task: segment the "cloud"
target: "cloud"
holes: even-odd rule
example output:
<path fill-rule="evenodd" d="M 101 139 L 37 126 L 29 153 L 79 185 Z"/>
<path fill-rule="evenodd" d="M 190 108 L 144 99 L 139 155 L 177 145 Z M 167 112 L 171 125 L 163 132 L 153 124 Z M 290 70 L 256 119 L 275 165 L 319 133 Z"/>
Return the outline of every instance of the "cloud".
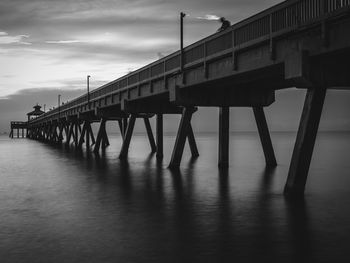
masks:
<path fill-rule="evenodd" d="M 27 37 L 28 38 L 30 37 L 27 35 L 17 35 L 11 36 L 6 32 L 0 32 L 0 45 L 9 44 L 17 44 L 30 45 L 31 43 L 24 41 Z"/>
<path fill-rule="evenodd" d="M 57 40 L 48 40 L 44 43 L 51 44 L 89 44 L 104 45 L 109 46 L 107 45 L 120 46 L 128 46 L 128 48 L 142 49 L 143 48 L 155 47 L 156 48 L 169 45 L 177 44 L 176 39 L 167 37 L 157 36 L 151 36 L 147 37 L 142 34 L 137 35 L 124 33 L 106 33 L 102 34 L 90 34 L 84 35 L 77 39 Z"/>
<path fill-rule="evenodd" d="M 80 43 L 85 43 L 84 41 L 78 40 L 58 40 L 56 41 L 45 41 L 45 43 L 52 44 L 65 44 Z"/>
<path fill-rule="evenodd" d="M 4 75 L 3 75 L 0 77 L 7 78 L 14 78 L 15 76 L 16 75 L 6 74 Z"/>
<path fill-rule="evenodd" d="M 220 17 L 216 15 L 208 14 L 204 15 L 206 16 L 200 16 L 195 18 L 202 20 L 207 20 L 211 21 L 212 20 L 216 21 L 220 19 Z"/>

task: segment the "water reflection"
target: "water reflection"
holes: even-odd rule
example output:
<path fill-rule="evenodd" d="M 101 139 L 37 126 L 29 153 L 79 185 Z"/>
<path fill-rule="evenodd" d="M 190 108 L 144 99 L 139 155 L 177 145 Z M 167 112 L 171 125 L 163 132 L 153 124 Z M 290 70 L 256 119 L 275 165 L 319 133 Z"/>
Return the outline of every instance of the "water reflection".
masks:
<path fill-rule="evenodd" d="M 311 236 L 311 232 L 309 228 L 309 218 L 307 213 L 306 202 L 304 198 L 294 199 L 289 198 L 285 198 L 286 211 L 287 213 L 286 217 L 287 219 L 293 252 L 291 256 L 295 262 L 311 262 L 313 253 L 313 241 Z"/>
<path fill-rule="evenodd" d="M 0 194 L 2 202 L 0 224 L 3 230 L 0 234 L 0 256 L 10 262 L 37 262 L 52 258 L 51 262 L 113 262 L 250 262 L 254 261 L 273 262 L 313 262 L 328 259 L 338 251 L 346 253 L 349 239 L 342 228 L 349 228 L 348 191 L 341 194 L 343 202 L 339 202 L 338 193 L 319 199 L 316 193 L 299 200 L 286 199 L 282 193 L 285 176 L 285 167 L 281 165 L 274 169 L 264 169 L 263 154 L 260 159 L 255 150 L 251 152 L 252 160 L 232 164 L 229 170 L 220 171 L 216 165 L 216 152 L 214 158 L 211 151 L 203 151 L 199 159 L 191 159 L 189 154 L 185 154 L 181 169 L 170 170 L 166 167 L 169 162 L 166 158 L 160 160 L 153 154 L 138 154 L 150 151 L 146 141 L 136 138 L 128 160 L 118 160 L 118 141 L 112 138 L 111 146 L 97 154 L 60 147 L 56 147 L 31 141 L 26 151 L 18 151 L 16 164 L 8 157 L 6 165 L 11 165 L 16 174 L 3 176 Z M 201 148 L 210 148 L 213 140 L 201 138 Z M 45 160 L 32 165 L 33 161 L 27 158 L 35 155 L 36 160 Z M 8 255 L 7 251 L 21 249 L 21 253 Z M 325 252 L 323 244 L 337 244 L 337 249 L 329 245 Z M 239 151 L 243 144 L 231 143 Z M 253 140 L 242 135 L 242 141 Z M 33 243 L 33 236 L 41 237 Z M 4 233 L 12 233 L 4 237 Z M 69 259 L 74 255 L 74 260 Z"/>
<path fill-rule="evenodd" d="M 218 262 L 224 262 L 230 259 L 233 254 L 237 253 L 237 247 L 234 243 L 233 238 L 235 235 L 234 221 L 233 219 L 234 209 L 233 205 L 231 201 L 230 184 L 229 179 L 230 181 L 229 171 L 224 169 L 225 170 L 219 170 L 218 175 L 218 199 L 217 204 L 219 208 L 217 227 L 216 233 L 218 233 L 218 242 L 217 251 L 214 253 L 218 255 Z"/>
<path fill-rule="evenodd" d="M 236 192 L 232 191 L 232 176 L 235 171 L 225 170 L 217 170 L 217 189 L 210 187 L 208 195 L 216 197 L 216 201 L 201 199 L 202 194 L 198 194 L 197 189 L 201 187 L 201 182 L 196 181 L 197 177 L 203 176 L 207 178 L 208 174 L 202 174 L 202 170 L 196 168 L 198 158 L 192 158 L 180 169 L 167 169 L 163 160 L 158 160 L 152 152 L 139 164 L 133 160 L 119 160 L 112 163 L 105 151 L 94 155 L 84 152 L 76 152 L 71 152 L 78 161 L 86 164 L 86 169 L 93 170 L 100 184 L 110 184 L 112 180 L 119 193 L 118 198 L 123 198 L 116 201 L 123 204 L 122 212 L 130 213 L 130 209 L 136 209 L 141 217 L 146 215 L 151 211 L 157 213 L 156 217 L 164 218 L 165 222 L 161 222 L 160 227 L 167 228 L 174 258 L 166 258 L 164 260 L 177 259 L 173 262 L 227 262 L 233 258 L 249 260 L 271 260 L 275 257 L 281 257 L 286 254 L 291 256 L 284 262 L 290 262 L 309 259 L 309 242 L 306 217 L 305 204 L 302 199 L 297 203 L 291 200 L 284 199 L 282 195 L 273 193 L 273 186 L 277 168 L 264 168 L 262 172 L 255 176 L 261 179 L 254 196 L 247 193 L 242 195 L 242 190 Z M 151 227 L 147 230 L 143 230 L 144 235 L 157 235 L 156 230 Z M 103 186 L 103 191 L 110 190 Z M 142 244 L 147 247 L 153 244 Z M 244 176 L 252 176 L 250 173 Z M 288 238 L 284 240 L 286 234 Z"/>

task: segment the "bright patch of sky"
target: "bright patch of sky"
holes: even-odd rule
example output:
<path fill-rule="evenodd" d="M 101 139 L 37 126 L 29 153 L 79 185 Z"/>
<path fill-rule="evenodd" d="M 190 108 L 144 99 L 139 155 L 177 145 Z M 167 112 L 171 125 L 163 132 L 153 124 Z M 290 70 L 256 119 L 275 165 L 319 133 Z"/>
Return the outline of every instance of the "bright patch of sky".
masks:
<path fill-rule="evenodd" d="M 16 35 L 12 36 L 10 35 L 6 32 L 0 32 L 0 45 L 11 44 L 20 44 L 29 45 L 32 44 L 24 40 L 30 37 L 27 35 Z"/>

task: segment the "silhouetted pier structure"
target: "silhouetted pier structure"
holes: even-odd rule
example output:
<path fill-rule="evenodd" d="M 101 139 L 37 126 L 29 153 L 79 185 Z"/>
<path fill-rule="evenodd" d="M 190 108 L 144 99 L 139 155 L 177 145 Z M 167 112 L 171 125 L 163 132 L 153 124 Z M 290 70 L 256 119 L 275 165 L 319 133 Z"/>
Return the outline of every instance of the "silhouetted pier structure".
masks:
<path fill-rule="evenodd" d="M 276 160 L 263 109 L 275 102 L 275 91 L 293 87 L 307 89 L 307 93 L 285 188 L 285 194 L 302 194 L 304 190 L 319 123 L 327 89 L 349 87 L 350 81 L 349 67 L 350 51 L 350 0 L 290 0 L 281 3 L 236 24 L 224 31 L 212 35 L 172 54 L 77 98 L 28 122 L 28 137 L 58 143 L 64 141 L 68 146 L 72 140 L 77 147 L 94 145 L 95 152 L 110 145 L 105 127 L 107 121 L 117 121 L 123 138 L 123 143 L 121 147 L 120 158 L 126 158 L 131 140 L 136 119 L 144 120 L 152 151 L 157 153 L 158 158 L 163 157 L 163 114 L 181 114 L 181 119 L 169 167 L 175 168 L 180 166 L 185 143 L 187 138 L 193 156 L 199 156 L 191 124 L 191 117 L 197 111 L 197 107 L 219 107 L 219 166 L 226 169 L 229 164 L 229 107 L 250 107 L 254 113 L 265 156 L 267 166 L 276 166 Z M 91 127 L 91 122 L 100 122 L 100 127 L 95 140 Z M 148 120 L 156 116 L 156 141 Z"/>
<path fill-rule="evenodd" d="M 25 138 L 27 133 L 24 132 L 25 129 L 27 132 L 27 122 L 19 121 L 12 121 L 10 125 L 11 130 L 9 136 L 11 138 Z M 17 131 L 16 135 L 15 136 L 15 131 Z M 21 129 L 21 134 L 20 132 Z"/>
<path fill-rule="evenodd" d="M 29 122 L 35 118 L 36 118 L 41 115 L 44 114 L 44 111 L 41 111 L 41 106 L 37 104 L 33 107 L 34 109 L 35 110 L 28 113 L 27 112 L 27 117 L 28 121 L 27 122 L 21 121 L 12 121 L 10 126 L 11 130 L 9 136 L 10 138 L 14 138 L 14 130 L 17 130 L 17 138 L 20 138 L 20 134 L 19 130 L 21 130 L 21 138 L 29 137 L 28 136 L 28 126 Z M 26 133 L 24 133 L 24 130 L 26 130 Z"/>

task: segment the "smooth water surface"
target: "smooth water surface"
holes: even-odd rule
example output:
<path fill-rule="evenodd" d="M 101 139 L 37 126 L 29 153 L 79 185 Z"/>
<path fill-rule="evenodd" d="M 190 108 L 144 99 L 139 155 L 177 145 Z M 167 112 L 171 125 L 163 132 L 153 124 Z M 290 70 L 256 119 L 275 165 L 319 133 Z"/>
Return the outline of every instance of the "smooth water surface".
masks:
<path fill-rule="evenodd" d="M 350 248 L 350 133 L 320 133 L 315 148 L 304 199 L 296 201 L 285 199 L 283 192 L 295 137 L 295 133 L 273 133 L 272 137 L 279 166 L 270 170 L 265 169 L 264 158 L 258 136 L 254 133 L 232 133 L 230 144 L 230 170 L 221 174 L 217 168 L 217 136 L 213 134 L 198 134 L 197 141 L 201 156 L 192 161 L 187 147 L 184 155 L 181 170 L 174 172 L 167 169 L 174 140 L 174 136 L 166 136 L 164 142 L 165 159 L 158 163 L 154 155 L 149 155 L 150 148 L 145 135 L 134 136 L 131 145 L 128 162 L 121 162 L 118 158 L 121 141 L 120 136 L 110 136 L 111 144 L 104 153 L 98 156 L 60 147 L 26 139 L 16 139 L 0 138 L 0 262 L 234 262 L 349 262 Z"/>

